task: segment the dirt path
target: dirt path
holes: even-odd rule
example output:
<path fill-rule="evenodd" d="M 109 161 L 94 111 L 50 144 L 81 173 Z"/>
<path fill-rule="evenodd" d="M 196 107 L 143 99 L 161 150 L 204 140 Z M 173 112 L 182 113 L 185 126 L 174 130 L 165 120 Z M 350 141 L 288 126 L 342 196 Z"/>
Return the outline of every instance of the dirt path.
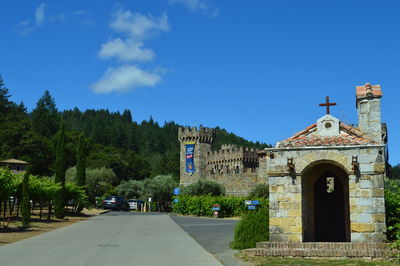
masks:
<path fill-rule="evenodd" d="M 23 229 L 19 227 L 21 224 L 20 219 L 11 221 L 7 228 L 3 226 L 0 227 L 0 246 L 15 242 L 24 239 L 40 234 L 73 224 L 77 222 L 85 220 L 93 216 L 98 215 L 105 210 L 91 209 L 84 209 L 81 216 L 73 217 L 75 216 L 66 216 L 65 219 L 56 219 L 52 218 L 50 221 L 44 220 L 39 220 L 37 215 L 32 215 L 31 222 L 31 227 L 27 229 Z M 1 224 L 5 225 L 6 221 Z"/>

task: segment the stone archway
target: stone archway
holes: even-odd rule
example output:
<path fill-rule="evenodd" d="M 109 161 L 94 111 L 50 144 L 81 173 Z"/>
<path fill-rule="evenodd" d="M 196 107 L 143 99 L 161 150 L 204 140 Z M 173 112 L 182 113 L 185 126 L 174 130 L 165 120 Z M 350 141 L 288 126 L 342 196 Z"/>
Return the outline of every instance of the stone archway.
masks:
<path fill-rule="evenodd" d="M 343 167 L 332 161 L 315 162 L 304 169 L 302 176 L 302 212 L 303 238 L 304 242 L 350 242 L 350 225 L 349 202 L 349 180 L 348 175 Z"/>

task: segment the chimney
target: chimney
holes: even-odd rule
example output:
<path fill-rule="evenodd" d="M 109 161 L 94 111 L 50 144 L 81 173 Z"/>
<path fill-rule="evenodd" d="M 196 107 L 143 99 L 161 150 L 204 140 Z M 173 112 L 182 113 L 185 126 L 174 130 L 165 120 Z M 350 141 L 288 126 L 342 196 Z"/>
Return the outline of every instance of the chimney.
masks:
<path fill-rule="evenodd" d="M 358 112 L 358 128 L 376 143 L 383 143 L 382 136 L 381 111 L 381 106 L 380 104 L 382 96 L 382 93 L 380 85 L 372 85 L 367 83 L 363 86 L 356 86 L 356 104 Z"/>

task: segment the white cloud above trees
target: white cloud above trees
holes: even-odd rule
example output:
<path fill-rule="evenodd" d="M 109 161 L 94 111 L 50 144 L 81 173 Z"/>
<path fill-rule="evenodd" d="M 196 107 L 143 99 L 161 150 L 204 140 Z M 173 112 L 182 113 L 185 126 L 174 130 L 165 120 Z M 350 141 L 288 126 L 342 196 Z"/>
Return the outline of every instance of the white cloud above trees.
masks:
<path fill-rule="evenodd" d="M 155 55 L 153 50 L 144 47 L 144 41 L 160 33 L 169 31 L 170 27 L 167 16 L 165 13 L 158 17 L 137 13 L 133 13 L 127 10 L 120 9 L 113 13 L 111 22 L 109 26 L 115 34 L 121 34 L 122 36 L 112 39 L 102 44 L 97 56 L 101 59 L 115 59 L 120 62 L 130 63 L 130 65 L 124 65 L 114 68 L 108 68 L 102 77 L 96 82 L 89 87 L 96 93 L 109 93 L 116 92 L 121 93 L 129 91 L 139 87 L 152 87 L 159 83 L 162 77 L 160 71 L 145 70 L 143 67 L 138 65 L 138 63 L 153 62 Z"/>
<path fill-rule="evenodd" d="M 121 61 L 136 61 L 141 62 L 152 61 L 154 57 L 154 52 L 150 49 L 143 48 L 143 43 L 132 39 L 125 40 L 125 41 L 120 38 L 117 38 L 102 44 L 101 49 L 99 53 L 99 58 L 106 59 L 114 57 Z"/>
<path fill-rule="evenodd" d="M 120 9 L 116 11 L 113 15 L 113 19 L 110 26 L 114 31 L 128 34 L 132 38 L 136 40 L 143 40 L 149 37 L 158 32 L 166 31 L 170 28 L 167 15 L 165 13 L 159 17 L 155 17 L 151 15 L 145 15 L 138 13 L 132 13 L 129 11 L 125 11 Z"/>
<path fill-rule="evenodd" d="M 169 0 L 170 5 L 171 4 L 180 4 L 184 6 L 193 12 L 197 11 L 212 17 L 217 17 L 219 12 L 218 13 L 218 8 L 209 1 L 205 0 Z"/>
<path fill-rule="evenodd" d="M 35 10 L 34 16 L 34 20 L 25 20 L 20 22 L 15 28 L 17 32 L 24 35 L 24 34 L 28 34 L 32 32 L 42 25 L 44 22 L 46 18 L 46 12 L 45 14 L 46 5 L 42 2 Z"/>
<path fill-rule="evenodd" d="M 42 3 L 36 8 L 35 13 L 35 25 L 38 26 L 42 25 L 45 19 L 45 11 L 46 5 L 43 3 Z"/>
<path fill-rule="evenodd" d="M 78 10 L 70 12 L 66 12 L 55 14 L 48 14 L 47 10 L 48 6 L 44 3 L 42 3 L 36 7 L 32 19 L 27 19 L 20 22 L 15 26 L 14 30 L 20 34 L 25 35 L 29 34 L 48 23 L 77 21 L 81 23 L 79 24 L 85 25 L 89 25 L 93 22 L 90 17 L 90 13 L 85 10 Z M 76 18 L 79 16 L 78 20 Z M 73 16 L 75 19 L 73 20 Z"/>
<path fill-rule="evenodd" d="M 122 93 L 129 91 L 138 87 L 152 87 L 156 85 L 160 82 L 161 78 L 160 74 L 154 71 L 155 72 L 146 71 L 134 65 L 125 65 L 115 68 L 108 68 L 104 75 L 95 83 L 91 85 L 91 89 L 96 93 L 105 94 L 113 92 Z"/>

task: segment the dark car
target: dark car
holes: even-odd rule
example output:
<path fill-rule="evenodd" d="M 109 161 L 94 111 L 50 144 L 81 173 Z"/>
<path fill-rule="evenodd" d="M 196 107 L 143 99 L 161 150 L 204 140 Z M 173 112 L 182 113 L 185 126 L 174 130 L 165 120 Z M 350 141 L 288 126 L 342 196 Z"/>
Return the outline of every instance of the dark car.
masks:
<path fill-rule="evenodd" d="M 102 207 L 105 209 L 122 210 L 129 211 L 129 205 L 127 201 L 122 197 L 118 196 L 108 196 L 110 197 L 106 197 L 102 202 Z"/>

